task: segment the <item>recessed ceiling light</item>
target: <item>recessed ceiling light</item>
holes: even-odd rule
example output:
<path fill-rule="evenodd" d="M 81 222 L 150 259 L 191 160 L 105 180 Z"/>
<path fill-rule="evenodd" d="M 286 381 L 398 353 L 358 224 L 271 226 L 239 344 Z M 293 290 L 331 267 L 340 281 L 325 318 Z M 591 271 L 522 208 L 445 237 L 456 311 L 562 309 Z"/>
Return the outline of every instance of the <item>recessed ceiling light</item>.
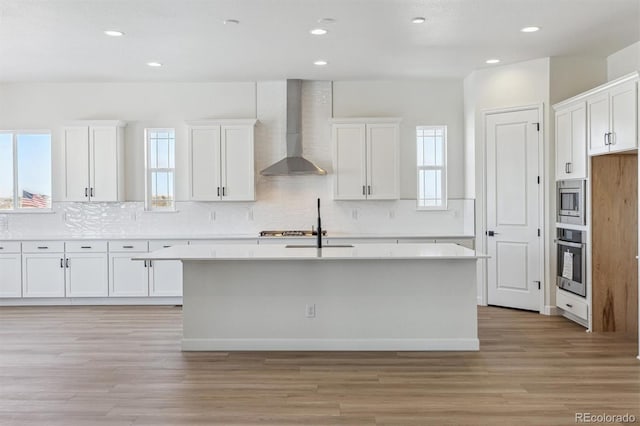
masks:
<path fill-rule="evenodd" d="M 328 33 L 329 32 L 325 29 L 321 28 L 317 28 L 310 30 L 310 32 L 313 35 L 324 35 Z"/>
<path fill-rule="evenodd" d="M 117 30 L 105 30 L 104 33 L 105 35 L 113 37 L 119 37 L 124 35 L 124 32 Z"/>
<path fill-rule="evenodd" d="M 236 19 L 226 19 L 222 22 L 226 25 L 228 24 L 235 25 L 239 24 L 240 21 Z"/>
<path fill-rule="evenodd" d="M 500 60 L 498 59 L 489 59 L 485 61 L 488 64 L 496 64 L 500 62 Z"/>
<path fill-rule="evenodd" d="M 520 31 L 523 32 L 527 33 L 536 32 L 540 30 L 540 27 L 534 26 L 529 26 L 521 29 Z"/>
<path fill-rule="evenodd" d="M 411 21 L 412 23 L 417 24 L 421 24 L 425 22 L 426 20 L 426 18 L 422 17 L 414 17 Z"/>
<path fill-rule="evenodd" d="M 157 62 L 153 61 L 152 62 L 148 62 L 147 65 L 151 67 L 161 67 L 162 65 L 162 63 Z"/>
<path fill-rule="evenodd" d="M 318 61 L 314 61 L 314 65 L 319 66 L 324 66 L 328 64 L 328 62 L 324 60 L 316 60 Z"/>
<path fill-rule="evenodd" d="M 336 19 L 332 18 L 319 18 L 317 22 L 321 24 L 332 24 L 336 23 Z"/>

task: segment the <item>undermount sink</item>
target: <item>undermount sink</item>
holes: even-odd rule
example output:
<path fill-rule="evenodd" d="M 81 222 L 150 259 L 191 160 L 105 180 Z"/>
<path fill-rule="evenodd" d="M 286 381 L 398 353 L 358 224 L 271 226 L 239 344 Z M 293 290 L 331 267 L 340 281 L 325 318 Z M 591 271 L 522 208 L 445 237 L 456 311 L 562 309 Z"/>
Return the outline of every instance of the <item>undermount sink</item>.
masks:
<path fill-rule="evenodd" d="M 324 245 L 320 248 L 352 248 L 355 246 L 346 244 L 344 245 Z M 319 248 L 315 245 L 286 245 L 285 248 Z"/>

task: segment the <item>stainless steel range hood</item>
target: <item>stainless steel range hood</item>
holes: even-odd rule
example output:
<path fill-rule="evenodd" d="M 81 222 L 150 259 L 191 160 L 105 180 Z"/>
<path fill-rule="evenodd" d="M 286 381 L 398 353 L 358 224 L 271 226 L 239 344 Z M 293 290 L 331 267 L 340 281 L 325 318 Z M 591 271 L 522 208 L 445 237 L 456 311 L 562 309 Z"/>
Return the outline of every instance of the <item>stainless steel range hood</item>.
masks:
<path fill-rule="evenodd" d="M 302 107 L 301 96 L 302 80 L 297 79 L 286 81 L 286 95 L 287 99 L 286 112 L 286 157 L 261 171 L 261 175 L 266 176 L 299 175 L 326 175 L 326 171 L 316 165 L 310 161 L 302 157 L 302 136 L 301 132 L 302 122 Z"/>

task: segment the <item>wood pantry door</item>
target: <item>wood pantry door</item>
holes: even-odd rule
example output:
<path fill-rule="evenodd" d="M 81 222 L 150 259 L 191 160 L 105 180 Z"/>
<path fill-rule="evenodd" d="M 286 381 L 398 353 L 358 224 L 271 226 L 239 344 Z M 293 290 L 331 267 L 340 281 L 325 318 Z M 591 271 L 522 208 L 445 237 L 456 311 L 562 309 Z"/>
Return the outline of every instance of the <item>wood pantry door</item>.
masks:
<path fill-rule="evenodd" d="M 487 252 L 490 257 L 487 263 L 488 304 L 537 311 L 541 309 L 539 284 L 541 280 L 540 230 L 540 186 L 538 182 L 539 170 L 539 108 L 532 108 L 523 110 L 489 114 L 485 115 L 486 131 L 486 155 Z"/>

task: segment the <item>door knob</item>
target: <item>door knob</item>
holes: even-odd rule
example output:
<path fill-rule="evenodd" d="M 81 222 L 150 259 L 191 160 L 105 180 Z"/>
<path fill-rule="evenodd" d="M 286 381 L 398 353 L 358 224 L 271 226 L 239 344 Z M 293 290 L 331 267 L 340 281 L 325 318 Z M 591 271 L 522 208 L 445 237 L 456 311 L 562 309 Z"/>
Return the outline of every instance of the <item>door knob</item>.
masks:
<path fill-rule="evenodd" d="M 498 233 L 494 231 L 486 231 L 486 235 L 492 237 L 499 234 L 500 233 Z"/>

